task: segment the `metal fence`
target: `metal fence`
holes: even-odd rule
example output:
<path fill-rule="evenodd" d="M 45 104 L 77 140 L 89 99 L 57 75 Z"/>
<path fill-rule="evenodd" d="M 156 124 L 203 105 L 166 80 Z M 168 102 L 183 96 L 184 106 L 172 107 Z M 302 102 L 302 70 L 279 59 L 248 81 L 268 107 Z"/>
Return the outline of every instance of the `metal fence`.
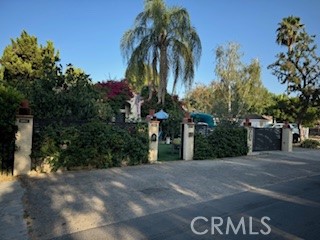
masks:
<path fill-rule="evenodd" d="M 264 151 L 281 150 L 282 134 L 282 129 L 280 128 L 254 128 L 253 133 L 253 151 Z"/>
<path fill-rule="evenodd" d="M 320 136 L 320 127 L 316 128 L 309 128 L 309 135 L 312 136 Z"/>

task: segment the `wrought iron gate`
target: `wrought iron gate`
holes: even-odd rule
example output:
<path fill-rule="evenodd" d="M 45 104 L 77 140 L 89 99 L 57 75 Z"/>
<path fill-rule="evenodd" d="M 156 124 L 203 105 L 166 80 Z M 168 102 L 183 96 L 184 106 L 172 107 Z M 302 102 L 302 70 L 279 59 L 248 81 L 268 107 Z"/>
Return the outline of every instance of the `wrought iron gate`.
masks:
<path fill-rule="evenodd" d="M 181 127 L 181 136 L 180 151 L 180 158 L 182 161 L 183 157 L 183 153 L 184 139 L 184 125 L 182 122 Z"/>
<path fill-rule="evenodd" d="M 281 150 L 282 134 L 282 129 L 280 128 L 254 128 L 253 133 L 253 151 L 264 151 Z"/>

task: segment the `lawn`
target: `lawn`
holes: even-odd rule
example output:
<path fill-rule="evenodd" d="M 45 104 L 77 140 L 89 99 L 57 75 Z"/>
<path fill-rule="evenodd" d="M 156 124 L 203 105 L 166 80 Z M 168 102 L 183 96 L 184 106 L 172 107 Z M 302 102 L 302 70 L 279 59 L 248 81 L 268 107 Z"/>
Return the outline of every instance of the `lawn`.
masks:
<path fill-rule="evenodd" d="M 179 160 L 179 151 L 177 150 L 173 150 L 173 146 L 174 145 L 170 144 L 159 143 L 158 154 L 158 161 L 170 161 Z"/>

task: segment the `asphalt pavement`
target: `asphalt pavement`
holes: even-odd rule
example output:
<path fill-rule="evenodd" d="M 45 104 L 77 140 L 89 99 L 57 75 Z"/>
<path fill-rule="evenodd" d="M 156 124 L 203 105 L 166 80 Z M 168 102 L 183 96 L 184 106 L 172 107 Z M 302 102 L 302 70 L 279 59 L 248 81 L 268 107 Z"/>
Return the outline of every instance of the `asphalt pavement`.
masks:
<path fill-rule="evenodd" d="M 320 232 L 320 150 L 295 149 L 294 153 L 274 152 L 265 152 L 258 155 L 216 160 L 166 162 L 157 164 L 99 170 L 67 172 L 41 175 L 22 178 L 22 187 L 19 191 L 20 206 L 18 210 L 19 222 L 24 215 L 24 222 L 28 222 L 29 239 L 230 239 L 318 239 Z M 0 187 L 0 202 L 2 213 L 1 217 L 7 216 L 2 200 L 11 197 L 9 191 L 2 192 Z M 18 232 L 18 227 L 7 223 L 7 227 L 0 227 L 1 235 L 10 232 Z M 18 239 L 27 239 L 24 229 Z M 25 195 L 22 206 L 21 194 Z"/>
<path fill-rule="evenodd" d="M 319 239 L 320 233 L 320 175 L 317 176 L 300 178 L 290 181 L 277 184 L 262 188 L 252 188 L 251 190 L 225 197 L 220 199 L 207 201 L 157 213 L 79 232 L 55 238 L 57 240 L 78 239 L 76 240 L 97 239 L 175 239 L 179 240 L 196 239 L 286 239 L 290 240 L 297 239 Z M 216 227 L 212 229 L 213 223 Z"/>
<path fill-rule="evenodd" d="M 21 185 L 20 181 L 10 181 L 6 182 L 0 182 L 0 239 L 6 240 L 9 239 L 16 240 L 20 240 L 28 239 L 28 232 L 26 222 L 24 218 L 25 214 L 24 212 L 23 199 L 24 194 L 25 190 Z"/>

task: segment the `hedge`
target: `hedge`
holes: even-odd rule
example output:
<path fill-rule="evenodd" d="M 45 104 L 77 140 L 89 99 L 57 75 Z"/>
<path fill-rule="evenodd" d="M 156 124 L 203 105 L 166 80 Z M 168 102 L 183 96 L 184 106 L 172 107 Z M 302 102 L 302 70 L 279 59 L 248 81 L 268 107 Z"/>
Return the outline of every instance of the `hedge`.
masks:
<path fill-rule="evenodd" d="M 229 157 L 233 157 L 246 155 L 248 153 L 247 138 L 247 131 L 245 128 L 237 127 L 231 128 L 233 127 L 216 127 L 210 135 L 206 136 L 199 134 L 195 134 L 195 146 L 194 159 L 197 160 L 209 159 Z"/>
<path fill-rule="evenodd" d="M 99 121 L 94 121 L 78 126 L 70 126 L 66 127 L 56 126 L 48 126 L 35 136 L 35 140 L 32 153 L 33 162 L 35 167 L 40 165 L 46 159 L 54 170 L 61 168 L 69 169 L 75 167 L 84 167 L 89 166 L 95 168 L 106 168 L 125 165 L 136 165 L 148 162 L 148 157 L 149 145 L 146 125 L 139 125 L 134 129 L 127 130 L 122 128 Z"/>

